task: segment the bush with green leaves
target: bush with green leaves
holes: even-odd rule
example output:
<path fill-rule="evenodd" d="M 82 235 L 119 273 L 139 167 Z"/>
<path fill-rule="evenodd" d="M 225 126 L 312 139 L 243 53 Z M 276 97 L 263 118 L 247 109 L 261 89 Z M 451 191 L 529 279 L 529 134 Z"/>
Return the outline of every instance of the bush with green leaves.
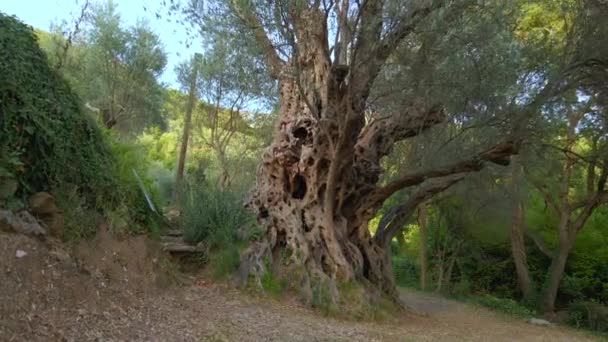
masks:
<path fill-rule="evenodd" d="M 187 182 L 182 188 L 179 198 L 180 206 L 182 213 L 180 217 L 180 225 L 186 242 L 193 244 L 204 243 L 209 249 L 209 262 L 213 277 L 220 278 L 231 275 L 240 265 L 240 249 L 246 240 L 254 239 L 259 230 L 254 215 L 242 205 L 242 194 L 219 190 L 214 182 L 210 184 L 206 182 Z"/>
<path fill-rule="evenodd" d="M 231 192 L 219 190 L 215 185 L 205 183 L 196 185 L 190 184 L 185 186 L 180 197 L 180 205 L 182 209 L 181 226 L 184 233 L 184 239 L 188 242 L 194 244 L 204 241 L 212 248 L 220 247 L 236 243 L 238 239 L 239 230 L 244 233 L 253 231 L 256 227 L 255 216 L 244 207 L 241 195 Z"/>
<path fill-rule="evenodd" d="M 579 328 L 586 328 L 597 331 L 608 333 L 608 306 L 593 302 L 587 301 L 577 301 L 568 306 L 568 323 Z"/>
<path fill-rule="evenodd" d="M 214 250 L 209 257 L 209 263 L 211 266 L 211 270 L 213 278 L 217 279 L 221 279 L 227 277 L 231 275 L 236 271 L 240 264 L 240 255 L 238 246 L 235 244 L 228 244 Z"/>
<path fill-rule="evenodd" d="M 288 287 L 288 281 L 285 275 L 278 276 L 273 273 L 270 265 L 267 265 L 265 272 L 261 275 L 260 280 L 262 287 L 266 293 L 274 297 L 278 297 L 282 295 Z"/>
<path fill-rule="evenodd" d="M 499 311 L 509 314 L 518 316 L 527 317 L 534 317 L 536 314 L 536 312 L 527 308 L 520 304 L 516 301 L 511 299 L 500 298 L 487 294 L 486 295 L 477 297 L 470 297 L 468 301 Z"/>
<path fill-rule="evenodd" d="M 415 288 L 419 286 L 419 267 L 411 259 L 406 256 L 394 256 L 392 259 L 393 270 L 395 281 L 398 286 L 409 287 L 413 287 Z"/>

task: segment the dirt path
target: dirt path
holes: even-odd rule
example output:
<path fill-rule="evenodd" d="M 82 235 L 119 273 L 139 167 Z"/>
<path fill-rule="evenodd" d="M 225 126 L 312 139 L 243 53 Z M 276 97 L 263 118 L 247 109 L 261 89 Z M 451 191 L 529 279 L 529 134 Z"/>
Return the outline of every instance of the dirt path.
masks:
<path fill-rule="evenodd" d="M 0 341 L 494 341 L 587 341 L 593 339 L 583 333 L 560 327 L 540 327 L 478 307 L 409 291 L 403 291 L 403 298 L 414 310 L 427 313 L 428 317 L 410 314 L 402 314 L 387 323 L 349 321 L 325 317 L 295 303 L 252 297 L 220 284 L 173 286 L 161 291 L 153 290 L 142 281 L 151 270 L 136 262 L 133 252 L 144 249 L 141 239 L 107 243 L 102 238 L 98 241 L 95 255 L 82 257 L 75 263 L 59 250 L 48 251 L 43 244 L 23 237 L 0 234 Z M 28 256 L 16 258 L 15 249 L 26 251 Z M 97 266 L 83 269 L 82 260 L 87 260 Z M 150 254 L 142 253 L 142 257 L 153 258 Z"/>
<path fill-rule="evenodd" d="M 38 315 L 39 321 L 25 334 L 12 336 L 17 341 L 25 338 L 29 340 L 106 341 L 264 341 L 586 341 L 591 339 L 584 334 L 559 327 L 538 327 L 513 318 L 507 317 L 479 308 L 470 307 L 461 303 L 451 303 L 447 310 L 433 313 L 430 317 L 403 317 L 392 323 L 356 322 L 323 317 L 309 310 L 280 302 L 255 299 L 224 287 L 211 285 L 207 287 L 190 286 L 176 289 L 124 306 L 119 301 L 100 309 L 94 308 L 67 308 L 47 321 Z M 420 302 L 425 300 L 408 293 L 407 298 Z"/>
<path fill-rule="evenodd" d="M 494 311 L 478 306 L 448 299 L 436 295 L 401 289 L 401 298 L 415 311 L 428 315 L 429 320 L 435 321 L 434 329 L 448 331 L 458 340 L 493 341 L 578 341 L 595 340 L 590 334 L 559 326 L 540 326 L 531 324 L 523 319 Z"/>

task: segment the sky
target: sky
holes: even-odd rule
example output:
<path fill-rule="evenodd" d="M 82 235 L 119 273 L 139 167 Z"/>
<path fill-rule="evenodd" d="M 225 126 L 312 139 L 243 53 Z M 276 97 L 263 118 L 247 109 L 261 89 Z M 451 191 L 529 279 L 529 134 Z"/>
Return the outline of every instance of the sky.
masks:
<path fill-rule="evenodd" d="M 160 81 L 174 87 L 178 87 L 174 68 L 180 62 L 188 58 L 195 52 L 196 46 L 188 48 L 181 42 L 186 38 L 185 29 L 182 25 L 167 21 L 166 15 L 160 19 L 155 18 L 154 10 L 160 9 L 159 0 L 114 0 L 123 21 L 127 25 L 134 25 L 138 19 L 147 19 L 154 31 L 159 35 L 167 53 L 168 62 Z M 78 13 L 80 7 L 75 0 L 1 0 L 0 11 L 10 15 L 15 15 L 24 22 L 36 28 L 43 30 L 48 30 L 52 22 L 71 18 L 73 14 Z M 149 10 L 144 12 L 144 6 Z"/>

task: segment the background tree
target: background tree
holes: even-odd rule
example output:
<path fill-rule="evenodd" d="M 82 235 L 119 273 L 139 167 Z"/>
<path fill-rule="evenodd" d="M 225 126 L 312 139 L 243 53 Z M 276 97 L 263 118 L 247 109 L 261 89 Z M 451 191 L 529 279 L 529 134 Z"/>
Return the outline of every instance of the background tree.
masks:
<path fill-rule="evenodd" d="M 80 8 L 80 13 L 72 22 L 59 24 L 41 43 L 54 64 L 70 82 L 85 103 L 87 108 L 98 116 L 106 128 L 116 128 L 124 134 L 138 133 L 149 125 L 163 125 L 160 110 L 164 94 L 162 87 L 157 79 L 163 71 L 166 64 L 166 54 L 159 38 L 144 20 L 131 27 L 125 27 L 122 22 L 115 3 L 110 0 L 104 3 L 86 4 Z"/>
<path fill-rule="evenodd" d="M 220 170 L 218 182 L 221 189 L 225 189 L 231 185 L 235 171 L 235 160 L 247 155 L 247 152 L 259 149 L 259 144 L 249 139 L 235 141 L 239 136 L 237 132 L 250 136 L 253 132 L 250 125 L 255 115 L 249 112 L 259 110 L 264 107 L 255 101 L 262 98 L 264 85 L 259 76 L 263 71 L 238 51 L 239 47 L 229 46 L 224 39 L 219 39 L 210 46 L 209 50 L 202 63 L 200 76 L 198 80 L 199 97 L 206 103 L 201 107 L 201 114 L 197 119 L 197 136 L 205 145 L 211 149 L 219 162 Z M 240 153 L 236 156 L 228 156 L 228 149 L 232 142 L 240 144 Z"/>
<path fill-rule="evenodd" d="M 141 127 L 142 123 L 159 119 L 158 109 L 162 96 L 162 91 L 156 80 L 166 65 L 166 56 L 159 39 L 157 35 L 152 32 L 146 22 L 140 21 L 133 27 L 126 29 L 121 28 L 120 17 L 113 2 L 109 1 L 104 5 L 98 6 L 92 19 L 92 27 L 88 34 L 92 44 L 88 57 L 89 64 L 86 70 L 89 75 L 88 89 L 84 99 L 93 106 L 100 109 L 102 118 L 106 127 L 110 128 L 116 125 L 121 129 Z"/>
<path fill-rule="evenodd" d="M 183 87 L 188 89 L 188 97 L 184 117 L 184 122 L 178 162 L 176 174 L 176 179 L 174 191 L 174 199 L 175 199 L 179 190 L 184 174 L 184 170 L 186 157 L 189 141 L 191 127 L 192 113 L 196 104 L 198 99 L 197 92 L 197 84 L 198 78 L 202 64 L 202 54 L 195 54 L 188 64 L 182 65 L 179 72 L 181 82 Z"/>
<path fill-rule="evenodd" d="M 548 3 L 549 13 L 563 13 L 563 16 L 548 16 L 551 20 L 564 23 L 561 27 L 571 27 L 567 32 L 557 30 L 556 34 L 547 38 L 545 34 L 538 45 L 540 51 L 551 52 L 546 50 L 565 49 L 569 46 L 575 47 L 570 53 L 570 67 L 566 75 L 569 80 L 570 88 L 561 98 L 546 106 L 538 128 L 552 131 L 531 136 L 528 143 L 531 149 L 536 150 L 535 158 L 544 162 L 543 166 L 529 163 L 528 180 L 533 184 L 557 219 L 558 245 L 551 254 L 551 262 L 543 290 L 542 307 L 547 312 L 553 312 L 558 291 L 567 260 L 576 240 L 576 236 L 599 206 L 608 202 L 606 190 L 606 178 L 608 174 L 603 156 L 606 152 L 605 148 L 606 130 L 606 109 L 597 100 L 605 96 L 605 82 L 598 82 L 596 77 L 602 77 L 607 72 L 600 65 L 606 65 L 605 57 L 601 57 L 596 50 L 587 50 L 589 41 L 597 42 L 606 31 L 603 25 L 597 25 L 597 20 L 608 12 L 606 5 L 593 1 L 584 2 L 587 10 L 576 13 L 562 11 L 568 6 L 553 10 Z M 517 254 L 521 254 L 521 247 L 513 249 L 520 281 L 525 282 L 527 267 Z M 528 26 L 527 31 L 530 36 L 524 39 L 541 40 Z M 533 10 L 523 18 L 540 16 Z M 556 47 L 543 45 L 552 40 L 558 43 Z M 583 174 L 585 180 L 581 185 L 580 176 L 576 176 L 577 171 Z M 530 26 L 539 26 L 537 21 Z M 556 170 L 560 170 L 555 178 Z"/>
<path fill-rule="evenodd" d="M 512 161 L 510 178 L 512 192 L 510 234 L 510 239 L 511 251 L 518 279 L 518 284 L 524 299 L 532 299 L 534 289 L 528 269 L 527 258 L 524 239 L 524 216 L 523 200 L 521 191 L 522 185 L 522 166 L 518 156 L 514 156 L 510 159 Z"/>
<path fill-rule="evenodd" d="M 584 131 L 577 133 L 577 129 L 587 126 L 582 122 L 584 118 L 589 122 L 594 122 L 604 128 L 607 123 L 601 123 L 604 119 L 605 114 L 603 108 L 590 108 L 590 103 L 581 103 L 571 104 L 567 103 L 560 107 L 558 116 L 562 118 L 560 130 L 564 133 L 558 135 L 559 140 L 548 143 L 548 147 L 557 150 L 553 153 L 546 148 L 541 149 L 544 161 L 549 164 L 554 164 L 552 168 L 539 173 L 531 171 L 528 177 L 542 196 L 553 213 L 558 219 L 557 230 L 559 234 L 559 242 L 558 247 L 552 254 L 552 262 L 548 272 L 543 301 L 544 310 L 552 313 L 560 282 L 570 251 L 574 244 L 576 236 L 596 209 L 601 205 L 608 202 L 608 193 L 606 189 L 606 180 L 608 176 L 608 165 L 606 161 L 605 136 L 607 132 L 602 129 L 584 130 L 593 134 L 585 136 Z M 582 184 L 575 176 L 575 172 L 584 172 L 586 181 Z M 556 178 L 550 175 L 556 175 L 556 170 L 560 170 Z M 537 159 L 542 155 L 536 154 Z"/>

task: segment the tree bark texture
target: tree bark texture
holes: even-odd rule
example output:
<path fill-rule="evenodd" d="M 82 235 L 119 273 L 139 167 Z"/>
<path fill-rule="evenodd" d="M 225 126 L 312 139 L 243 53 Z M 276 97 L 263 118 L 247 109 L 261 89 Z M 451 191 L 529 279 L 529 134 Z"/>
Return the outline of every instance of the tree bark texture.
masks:
<path fill-rule="evenodd" d="M 184 117 L 184 125 L 177 168 L 176 175 L 176 182 L 174 190 L 174 199 L 175 201 L 184 175 L 184 170 L 187 151 L 191 127 L 191 123 L 192 113 L 197 99 L 196 96 L 196 88 L 198 73 L 198 60 L 203 57 L 199 54 L 195 54 L 191 71 L 187 105 Z"/>
<path fill-rule="evenodd" d="M 375 114 L 366 120 L 366 101 L 375 78 L 394 45 L 413 29 L 413 25 L 431 11 L 417 11 L 381 41 L 381 27 L 373 24 L 379 17 L 381 8 L 376 8 L 373 0 L 361 12 L 361 31 L 349 59 L 350 67 L 332 62 L 327 42 L 327 24 L 323 13 L 313 8 L 305 8 L 292 17 L 297 48 L 289 61 L 279 60 L 263 30 L 255 29 L 256 38 L 265 53 L 270 72 L 279 81 L 280 101 L 279 116 L 274 128 L 273 141 L 264 153 L 257 174 L 257 182 L 246 204 L 257 214 L 258 220 L 265 229 L 265 242 L 256 243 L 242 254 L 243 263 L 259 270 L 263 265 L 254 266 L 253 259 L 259 260 L 260 250 L 274 251 L 281 248 L 288 251 L 287 263 L 305 266 L 308 275 L 335 283 L 354 280 L 371 285 L 396 298 L 396 293 L 389 254 L 389 243 L 403 228 L 403 221 L 411 216 L 420 203 L 462 179 L 469 172 L 479 171 L 487 161 L 500 163 L 516 149 L 511 142 L 499 144 L 466 160 L 431 170 L 407 173 L 385 186 L 378 185 L 382 171 L 380 159 L 390 153 L 394 142 L 412 137 L 445 120 L 442 108 L 413 102 L 400 113 L 386 116 Z M 393 213 L 373 238 L 367 224 L 376 214 L 386 199 L 402 188 L 423 185 L 414 195 Z M 259 22 L 243 9 L 240 16 L 253 27 L 259 27 Z"/>
<path fill-rule="evenodd" d="M 512 220 L 510 228 L 510 238 L 512 255 L 515 266 L 518 279 L 518 284 L 524 298 L 527 299 L 532 295 L 532 283 L 528 268 L 523 231 L 524 216 L 523 218 L 523 203 L 520 190 L 521 184 L 521 165 L 517 156 L 511 156 L 511 175 L 512 197 L 512 211 L 511 216 Z"/>
<path fill-rule="evenodd" d="M 419 214 L 418 221 L 420 229 L 420 244 L 419 248 L 420 268 L 420 286 L 422 290 L 426 290 L 427 272 L 427 258 L 426 243 L 427 237 L 426 231 L 427 225 L 426 208 L 425 204 L 422 204 L 419 209 Z"/>

